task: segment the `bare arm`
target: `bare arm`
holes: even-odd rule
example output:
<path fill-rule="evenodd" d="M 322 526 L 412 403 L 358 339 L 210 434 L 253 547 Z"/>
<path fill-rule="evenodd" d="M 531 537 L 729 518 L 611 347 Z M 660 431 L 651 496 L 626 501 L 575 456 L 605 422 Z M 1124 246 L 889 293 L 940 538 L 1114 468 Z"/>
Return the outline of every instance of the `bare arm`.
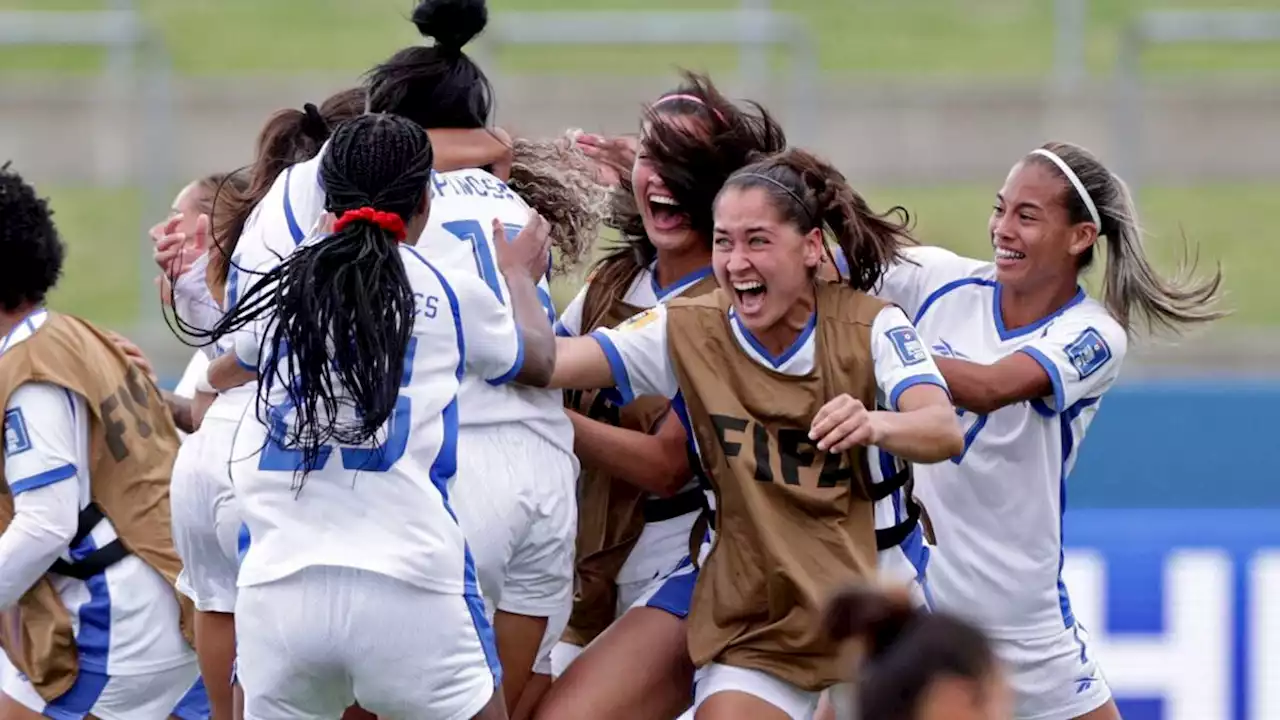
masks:
<path fill-rule="evenodd" d="M 574 452 L 583 463 L 635 486 L 663 497 L 673 496 L 687 484 L 692 475 L 687 449 L 687 434 L 674 411 L 669 411 L 658 430 L 652 434 L 618 427 L 592 419 L 573 411 L 568 411 L 575 433 Z"/>
<path fill-rule="evenodd" d="M 547 624 L 547 618 L 522 615 L 496 610 L 493 624 L 497 643 L 497 650 L 503 669 L 502 690 L 507 706 L 515 707 L 530 678 Z"/>
<path fill-rule="evenodd" d="M 233 711 L 232 668 L 235 657 L 235 618 L 233 614 L 210 612 L 196 612 L 195 617 L 195 639 L 200 671 L 205 683 L 210 703 L 212 720 L 231 720 L 235 716 Z"/>
<path fill-rule="evenodd" d="M 1049 376 L 1037 361 L 1023 352 L 1016 352 L 992 364 L 984 364 L 944 357 L 934 357 L 935 361 L 949 387 L 955 406 L 980 414 L 985 414 L 1013 404 L 1053 395 L 1053 387 Z"/>
<path fill-rule="evenodd" d="M 258 376 L 257 371 L 249 368 L 240 363 L 234 353 L 227 353 L 211 361 L 207 373 L 207 382 L 214 389 L 220 392 L 240 386 L 256 380 Z"/>
<path fill-rule="evenodd" d="M 556 352 L 554 371 L 547 386 L 562 389 L 596 389 L 614 386 L 615 382 L 610 364 L 603 350 L 597 341 L 590 337 L 573 337 L 571 338 L 555 338 Z"/>
<path fill-rule="evenodd" d="M 188 434 L 195 432 L 197 426 L 194 421 L 192 409 L 192 401 L 187 398 L 180 397 L 169 391 L 161 390 L 162 396 L 168 406 L 174 422 L 179 429 Z"/>
<path fill-rule="evenodd" d="M 899 411 L 877 411 L 872 413 L 878 436 L 871 443 L 906 461 L 926 464 L 943 461 L 962 452 L 964 448 L 963 434 L 952 404 L 945 391 L 936 385 L 922 384 L 907 388 L 899 398 Z"/>
<path fill-rule="evenodd" d="M 440 172 L 494 166 L 495 172 L 505 168 L 508 177 L 511 163 L 512 144 L 509 135 L 500 129 L 479 128 L 475 129 L 431 129 L 427 131 L 434 153 L 433 168 Z M 496 173 L 503 181 L 508 178 Z"/>
<path fill-rule="evenodd" d="M 545 310 L 541 304 L 534 281 L 525 273 L 517 271 L 507 275 L 508 285 L 514 319 L 519 327 L 524 345 L 524 362 L 515 378 L 518 383 L 539 387 L 547 387 L 552 377 L 556 361 L 556 347 L 555 336 Z"/>
<path fill-rule="evenodd" d="M 931 384 L 918 384 L 903 391 L 898 401 L 899 411 L 868 411 L 860 401 L 846 394 L 837 397 L 823 406 L 816 415 L 811 426 L 810 437 L 821 451 L 842 452 L 856 445 L 877 446 L 904 460 L 926 464 L 939 462 L 963 452 L 964 443 L 958 419 L 946 393 L 941 387 Z"/>
<path fill-rule="evenodd" d="M 494 244 L 499 266 L 507 283 L 514 319 L 521 333 L 524 354 L 523 363 L 515 378 L 518 383 L 539 387 L 546 387 L 551 378 L 556 359 L 555 334 L 538 295 L 536 281 L 545 274 L 550 242 L 550 226 L 537 212 L 531 212 L 529 220 L 511 242 L 504 242 L 505 231 L 500 220 L 495 217 L 492 222 Z"/>

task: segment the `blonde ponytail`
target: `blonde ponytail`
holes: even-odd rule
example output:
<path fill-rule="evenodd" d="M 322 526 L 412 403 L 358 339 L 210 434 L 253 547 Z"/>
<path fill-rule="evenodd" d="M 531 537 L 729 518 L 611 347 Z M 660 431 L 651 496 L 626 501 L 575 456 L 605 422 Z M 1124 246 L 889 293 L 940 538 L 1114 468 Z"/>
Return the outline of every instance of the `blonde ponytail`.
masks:
<path fill-rule="evenodd" d="M 1107 265 L 1103 283 L 1104 303 L 1114 318 L 1131 335 L 1134 329 L 1133 315 L 1140 315 L 1148 330 L 1179 331 L 1183 325 L 1213 321 L 1223 317 L 1229 312 L 1218 307 L 1222 278 L 1220 264 L 1211 277 L 1201 279 L 1194 276 L 1197 263 L 1183 261 L 1175 278 L 1165 278 L 1153 268 L 1146 254 L 1135 203 L 1127 184 L 1085 149 L 1069 143 L 1051 142 L 1026 157 L 1024 161 L 1040 163 L 1062 174 L 1063 166 L 1077 177 L 1066 176 L 1065 203 L 1072 223 L 1095 221 L 1089 204 L 1095 205 L 1100 221 L 1098 236 L 1106 238 Z M 1083 271 L 1093 262 L 1094 254 L 1091 247 L 1082 257 L 1079 270 Z M 1061 159 L 1062 164 L 1054 163 L 1043 150 Z"/>

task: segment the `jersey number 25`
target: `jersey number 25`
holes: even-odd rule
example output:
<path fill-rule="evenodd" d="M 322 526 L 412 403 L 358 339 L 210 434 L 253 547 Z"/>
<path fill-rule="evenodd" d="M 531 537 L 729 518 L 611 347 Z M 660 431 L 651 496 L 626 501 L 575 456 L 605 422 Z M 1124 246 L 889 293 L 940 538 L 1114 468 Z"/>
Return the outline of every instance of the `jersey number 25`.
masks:
<path fill-rule="evenodd" d="M 343 469 L 373 472 L 386 472 L 405 454 L 410 427 L 411 403 L 409 396 L 399 395 L 393 412 L 387 423 L 384 441 L 375 448 L 339 448 Z M 301 451 L 285 448 L 280 442 L 287 436 L 288 428 L 285 419 L 293 405 L 287 401 L 270 410 L 271 425 L 269 437 L 259 457 L 259 469 L 263 471 L 298 471 L 304 467 L 304 455 Z M 407 387 L 410 382 L 418 337 L 411 337 L 406 351 L 400 388 Z M 307 470 L 323 469 L 334 447 L 322 446 L 317 454 L 315 464 Z"/>

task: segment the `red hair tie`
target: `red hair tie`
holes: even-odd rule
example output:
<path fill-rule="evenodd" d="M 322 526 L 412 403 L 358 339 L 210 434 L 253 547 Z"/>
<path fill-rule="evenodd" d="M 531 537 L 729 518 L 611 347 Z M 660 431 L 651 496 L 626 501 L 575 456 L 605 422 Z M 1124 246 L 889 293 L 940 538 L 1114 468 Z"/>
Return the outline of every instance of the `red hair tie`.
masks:
<path fill-rule="evenodd" d="M 369 222 L 394 235 L 397 241 L 403 241 L 406 237 L 405 223 L 401 217 L 395 213 L 379 211 L 367 206 L 356 209 L 346 211 L 334 222 L 333 231 L 339 232 L 352 223 L 358 221 Z"/>

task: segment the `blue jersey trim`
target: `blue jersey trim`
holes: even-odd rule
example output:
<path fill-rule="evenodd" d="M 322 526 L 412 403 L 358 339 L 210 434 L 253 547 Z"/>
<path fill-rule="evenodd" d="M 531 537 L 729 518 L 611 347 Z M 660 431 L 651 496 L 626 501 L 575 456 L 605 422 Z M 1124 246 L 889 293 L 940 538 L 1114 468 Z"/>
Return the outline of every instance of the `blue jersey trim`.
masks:
<path fill-rule="evenodd" d="M 926 373 L 908 377 L 901 381 L 892 389 L 889 399 L 889 405 L 892 410 L 899 411 L 899 401 L 902 393 L 911 387 L 923 384 L 928 384 L 935 385 L 942 389 L 950 398 L 950 394 L 945 383 L 937 375 L 930 373 Z"/>
<path fill-rule="evenodd" d="M 289 232 L 296 245 L 301 244 L 305 238 L 305 234 L 298 223 L 293 208 L 291 201 L 291 197 L 290 186 L 293 167 L 286 169 L 285 179 L 283 208 Z"/>
<path fill-rule="evenodd" d="M 713 271 L 712 267 L 708 266 L 689 273 L 664 287 L 659 284 L 656 264 L 651 269 L 650 274 L 651 286 L 656 298 L 659 302 L 666 300 L 669 296 L 677 294 L 690 285 L 711 275 Z"/>
<path fill-rule="evenodd" d="M 693 566 L 691 558 L 686 555 L 679 564 L 662 582 L 660 586 L 645 603 L 645 607 L 659 609 L 679 618 L 686 618 L 689 612 L 694 588 L 699 575 L 698 569 Z"/>
<path fill-rule="evenodd" d="M 731 321 L 754 351 L 772 365 L 774 369 L 780 368 L 802 350 L 813 334 L 816 324 L 816 313 L 812 313 L 798 336 L 781 354 L 774 356 L 741 322 L 736 312 L 731 307 L 729 314 Z"/>
<path fill-rule="evenodd" d="M 490 385 L 499 386 L 513 381 L 523 368 L 525 357 L 525 344 L 522 330 L 517 326 L 516 331 L 517 353 L 512 365 L 506 372 L 499 377 L 486 380 Z"/>
<path fill-rule="evenodd" d="M 622 406 L 628 405 L 636 398 L 630 380 L 626 365 L 620 353 L 610 338 L 604 333 L 598 330 L 591 332 L 588 336 L 596 341 L 603 351 L 609 364 Z"/>
<path fill-rule="evenodd" d="M 457 392 L 442 413 L 443 429 L 440 449 L 429 470 L 429 479 L 441 495 L 442 505 L 457 524 L 457 516 L 449 502 L 448 483 L 457 473 L 457 450 L 459 426 Z M 481 643 L 496 686 L 501 683 L 502 673 L 500 665 L 497 661 L 496 639 L 483 611 L 483 600 L 479 601 L 479 614 L 477 615 L 476 599 L 481 598 L 476 567 L 469 545 L 464 540 L 464 597 Z M 415 251 L 411 253 L 425 264 L 436 276 L 449 302 L 456 335 L 459 361 L 455 372 L 456 380 L 461 384 L 466 368 L 466 349 L 458 299 L 455 292 L 440 271 Z"/>
<path fill-rule="evenodd" d="M 1053 409 L 1058 410 L 1065 407 L 1065 388 L 1057 365 L 1035 347 L 1024 347 L 1019 350 L 1035 360 L 1044 370 L 1048 376 L 1052 386 L 1054 400 L 1055 404 Z M 1044 414 L 1037 406 L 1036 411 Z"/>
<path fill-rule="evenodd" d="M 1003 342 L 1008 340 L 1026 335 L 1040 329 L 1061 315 L 1069 309 L 1082 302 L 1086 297 L 1083 288 L 1078 287 L 1075 295 L 1066 303 L 1055 311 L 1031 324 L 1011 330 L 1006 327 L 1001 307 L 1002 289 L 1000 283 L 982 278 L 966 277 L 946 283 L 929 294 L 918 310 L 912 324 L 918 327 L 922 318 L 934 303 L 954 290 L 971 285 L 993 288 L 993 309 L 992 313 L 998 335 Z"/>
<path fill-rule="evenodd" d="M 75 477 L 77 473 L 77 468 L 74 464 L 68 463 L 45 471 L 36 475 L 16 481 L 11 483 L 11 493 L 15 495 L 45 487 Z"/>

